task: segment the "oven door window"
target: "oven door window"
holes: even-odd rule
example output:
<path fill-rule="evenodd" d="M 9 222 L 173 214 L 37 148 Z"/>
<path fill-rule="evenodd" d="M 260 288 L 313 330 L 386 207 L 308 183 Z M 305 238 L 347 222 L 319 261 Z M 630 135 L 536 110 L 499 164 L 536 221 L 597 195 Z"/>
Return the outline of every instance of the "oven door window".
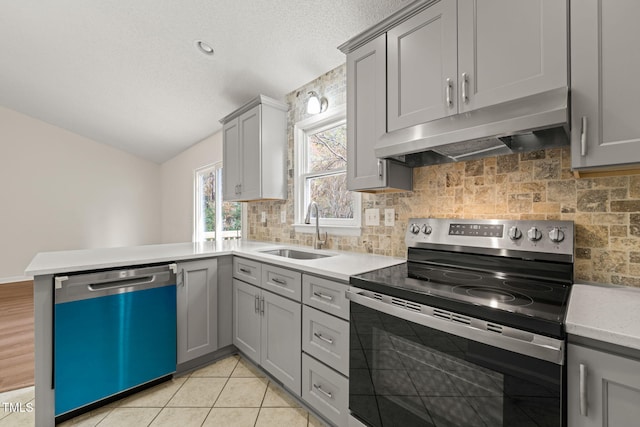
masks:
<path fill-rule="evenodd" d="M 351 302 L 350 380 L 349 406 L 353 415 L 372 426 L 454 426 L 458 427 L 501 426 L 561 426 L 564 418 L 561 407 L 562 381 L 563 372 L 561 366 L 483 344 L 400 319 Z"/>

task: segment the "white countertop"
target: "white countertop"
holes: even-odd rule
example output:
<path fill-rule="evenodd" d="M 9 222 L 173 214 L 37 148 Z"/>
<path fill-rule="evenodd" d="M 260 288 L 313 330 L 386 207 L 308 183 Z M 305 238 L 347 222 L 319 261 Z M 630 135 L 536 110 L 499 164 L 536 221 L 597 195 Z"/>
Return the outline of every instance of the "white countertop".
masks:
<path fill-rule="evenodd" d="M 635 349 L 640 350 L 640 288 L 574 284 L 572 288 L 566 319 L 566 333 L 580 336 Z"/>
<path fill-rule="evenodd" d="M 24 273 L 29 276 L 37 276 L 51 274 L 67 273 L 154 263 L 181 261 L 226 255 L 236 255 L 341 280 L 347 282 L 350 276 L 406 262 L 405 259 L 368 254 L 329 250 L 315 250 L 311 247 L 252 241 L 225 241 L 216 243 L 181 243 L 111 248 L 47 252 L 37 253 Z M 334 255 L 329 257 L 309 260 L 294 259 L 261 253 L 261 251 L 277 248 L 292 248 L 310 252 L 315 252 Z"/>

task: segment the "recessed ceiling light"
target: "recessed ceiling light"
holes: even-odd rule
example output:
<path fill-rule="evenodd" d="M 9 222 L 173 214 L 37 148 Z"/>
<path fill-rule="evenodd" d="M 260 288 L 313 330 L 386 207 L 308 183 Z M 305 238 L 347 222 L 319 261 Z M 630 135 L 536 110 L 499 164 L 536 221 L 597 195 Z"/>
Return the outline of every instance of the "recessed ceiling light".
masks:
<path fill-rule="evenodd" d="M 211 56 L 215 55 L 214 54 L 214 49 L 207 43 L 201 40 L 197 40 L 195 43 L 197 47 L 202 53 Z"/>

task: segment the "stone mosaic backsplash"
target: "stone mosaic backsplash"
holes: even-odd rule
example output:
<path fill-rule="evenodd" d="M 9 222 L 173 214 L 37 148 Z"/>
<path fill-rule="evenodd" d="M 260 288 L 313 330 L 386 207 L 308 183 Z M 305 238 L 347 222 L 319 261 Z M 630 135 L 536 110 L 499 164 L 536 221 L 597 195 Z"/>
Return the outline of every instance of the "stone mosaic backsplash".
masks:
<path fill-rule="evenodd" d="M 566 147 L 493 157 L 464 162 L 414 168 L 414 190 L 408 193 L 362 194 L 362 209 L 375 208 L 394 208 L 397 216 L 394 227 L 379 226 L 375 227 L 363 226 L 361 237 L 329 236 L 327 248 L 332 249 L 405 257 L 404 233 L 410 217 L 541 219 L 573 220 L 576 226 L 574 280 L 640 287 L 640 175 L 587 178 L 575 178 L 570 169 L 570 149 Z M 342 65 L 287 96 L 289 106 L 289 198 L 285 201 L 253 202 L 248 204 L 249 239 L 290 244 L 312 245 L 313 234 L 296 233 L 293 227 L 294 214 L 293 195 L 293 124 L 306 117 L 304 102 L 307 91 L 314 90 L 326 96 L 333 105 L 346 103 L 345 83 L 346 69 Z M 281 224 L 280 218 L 281 209 L 286 209 L 288 222 Z M 260 217 L 262 211 L 267 212 L 267 223 L 260 223 Z"/>

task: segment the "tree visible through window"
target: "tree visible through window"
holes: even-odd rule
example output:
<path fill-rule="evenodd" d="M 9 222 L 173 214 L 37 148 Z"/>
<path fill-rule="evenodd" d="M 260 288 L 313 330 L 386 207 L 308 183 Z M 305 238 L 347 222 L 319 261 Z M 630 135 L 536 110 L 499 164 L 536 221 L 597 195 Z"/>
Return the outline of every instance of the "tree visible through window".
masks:
<path fill-rule="evenodd" d="M 241 204 L 236 202 L 222 202 L 222 166 L 217 164 L 196 170 L 195 175 L 195 207 L 194 230 L 194 241 L 214 240 L 218 237 L 225 239 L 237 239 L 241 238 L 242 222 L 242 215 Z"/>
<path fill-rule="evenodd" d="M 296 144 L 299 166 L 297 171 L 298 201 L 299 223 L 303 217 L 309 204 L 313 201 L 317 203 L 319 208 L 321 221 L 324 225 L 342 225 L 359 226 L 359 195 L 347 190 L 346 174 L 347 160 L 347 136 L 346 121 L 343 114 L 314 121 L 315 117 L 297 124 Z"/>

